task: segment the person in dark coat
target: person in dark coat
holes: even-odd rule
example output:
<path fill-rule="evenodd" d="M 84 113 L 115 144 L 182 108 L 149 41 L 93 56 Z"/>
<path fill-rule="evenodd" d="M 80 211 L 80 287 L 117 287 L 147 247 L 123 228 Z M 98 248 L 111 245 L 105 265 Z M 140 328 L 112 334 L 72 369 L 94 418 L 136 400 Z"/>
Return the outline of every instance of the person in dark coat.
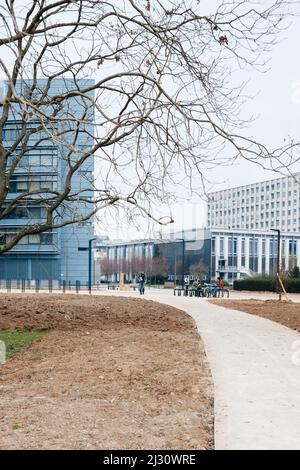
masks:
<path fill-rule="evenodd" d="M 145 276 L 144 272 L 141 272 L 139 279 L 139 286 L 140 294 L 143 295 L 144 295 L 145 291 Z"/>

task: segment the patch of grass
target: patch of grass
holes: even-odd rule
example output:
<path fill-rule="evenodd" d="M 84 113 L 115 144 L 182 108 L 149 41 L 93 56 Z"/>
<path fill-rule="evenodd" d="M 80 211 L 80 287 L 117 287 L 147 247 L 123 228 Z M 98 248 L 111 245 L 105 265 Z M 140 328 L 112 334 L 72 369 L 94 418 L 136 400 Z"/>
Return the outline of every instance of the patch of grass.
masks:
<path fill-rule="evenodd" d="M 18 424 L 13 424 L 12 429 L 13 430 L 17 430 L 21 428 L 22 428 L 22 426 Z"/>
<path fill-rule="evenodd" d="M 6 359 L 8 360 L 12 358 L 17 352 L 24 348 L 29 346 L 35 341 L 40 340 L 47 332 L 24 330 L 23 331 L 17 330 L 10 331 L 0 332 L 0 341 L 4 341 L 6 348 Z"/>

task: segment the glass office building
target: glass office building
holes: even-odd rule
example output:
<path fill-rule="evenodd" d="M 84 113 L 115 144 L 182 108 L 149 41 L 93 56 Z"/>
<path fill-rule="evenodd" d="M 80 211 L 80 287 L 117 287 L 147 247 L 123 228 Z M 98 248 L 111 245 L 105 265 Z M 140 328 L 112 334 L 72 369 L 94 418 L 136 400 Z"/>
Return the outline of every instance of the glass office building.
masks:
<path fill-rule="evenodd" d="M 93 238 L 93 221 L 89 220 L 79 224 L 67 226 L 38 234 L 28 235 L 21 239 L 18 244 L 9 251 L 0 255 L 0 280 L 56 280 L 74 283 L 78 280 L 85 283 L 88 279 L 88 252 L 78 250 L 79 247 L 87 247 L 89 239 Z M 35 133 L 29 138 L 26 151 L 9 180 L 9 193 L 4 206 L 0 209 L 3 211 L 10 201 L 23 193 L 37 191 L 47 196 L 47 191 L 55 191 L 60 194 L 65 186 L 65 180 L 70 161 L 75 160 L 81 152 L 91 149 L 93 142 L 93 109 L 90 107 L 84 130 L 80 130 L 76 138 L 76 152 L 68 158 L 69 149 L 68 142 L 59 141 L 59 126 L 68 126 L 67 116 L 79 116 L 82 112 L 80 101 L 75 99 L 68 100 L 67 109 L 61 109 L 60 116 L 65 116 L 65 120 L 57 120 L 54 138 L 50 128 Z M 35 203 L 34 197 L 31 197 L 30 202 L 20 204 L 4 217 L 0 219 L 0 244 L 4 244 L 23 226 L 37 224 L 46 220 L 46 206 L 39 202 Z M 85 197 L 92 200 L 93 194 L 92 185 L 94 165 L 94 160 L 92 155 L 74 175 L 72 179 L 72 194 L 84 191 Z M 21 124 L 20 114 L 17 109 L 9 115 L 3 134 L 3 146 L 9 150 L 17 140 Z M 86 205 L 75 201 L 57 211 L 55 215 L 57 222 L 63 222 L 78 214 L 83 215 L 91 211 L 91 203 Z M 63 79 L 57 79 L 52 82 L 50 94 L 58 95 L 74 88 L 73 80 Z M 13 150 L 8 166 L 18 157 L 21 144 Z M 74 138 L 75 129 L 70 126 L 67 139 L 71 143 Z M 92 84 L 93 80 L 81 80 L 81 86 Z M 46 82 L 39 79 L 38 84 L 42 90 Z M 21 83 L 16 87 L 20 91 Z"/>

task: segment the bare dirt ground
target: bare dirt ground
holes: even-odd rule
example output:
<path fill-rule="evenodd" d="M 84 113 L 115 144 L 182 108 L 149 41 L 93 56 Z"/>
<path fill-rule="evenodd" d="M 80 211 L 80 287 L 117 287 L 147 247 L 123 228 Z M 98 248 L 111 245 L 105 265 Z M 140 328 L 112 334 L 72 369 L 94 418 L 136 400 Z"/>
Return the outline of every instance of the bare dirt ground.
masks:
<path fill-rule="evenodd" d="M 211 303 L 224 307 L 245 312 L 263 317 L 279 323 L 292 329 L 300 332 L 300 303 L 295 303 L 291 301 L 265 300 L 258 300 L 254 299 L 244 300 L 229 300 L 225 299 L 223 300 L 211 300 Z"/>
<path fill-rule="evenodd" d="M 41 341 L 22 351 L 0 368 L 0 449 L 208 449 L 213 447 L 213 395 L 211 378 L 202 344 L 193 321 L 187 314 L 173 308 L 145 300 L 102 296 L 93 297 L 69 295 L 0 295 L 0 330 L 28 328 L 49 331 Z"/>

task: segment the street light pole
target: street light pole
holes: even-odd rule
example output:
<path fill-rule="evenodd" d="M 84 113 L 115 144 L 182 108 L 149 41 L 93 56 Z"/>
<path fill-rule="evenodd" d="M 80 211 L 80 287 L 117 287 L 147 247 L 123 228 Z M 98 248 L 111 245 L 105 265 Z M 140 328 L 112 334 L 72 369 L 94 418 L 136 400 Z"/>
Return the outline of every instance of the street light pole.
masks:
<path fill-rule="evenodd" d="M 185 241 L 186 240 L 182 239 L 182 287 L 184 290 L 185 286 L 184 278 L 185 270 Z"/>
<path fill-rule="evenodd" d="M 96 241 L 96 238 L 93 238 L 89 240 L 89 246 L 88 251 L 89 249 L 89 256 L 88 273 L 88 288 L 89 294 L 91 294 L 92 288 L 92 244 L 95 239 Z"/>
<path fill-rule="evenodd" d="M 185 239 L 183 238 L 176 238 L 176 240 L 181 241 L 182 241 L 182 289 L 185 289 L 184 275 L 185 271 Z"/>
<path fill-rule="evenodd" d="M 281 300 L 281 295 L 282 295 L 280 283 L 279 279 L 280 273 L 280 251 L 281 235 L 281 231 L 278 229 L 271 229 L 271 231 L 277 232 L 277 278 L 276 280 L 277 292 L 279 296 L 279 300 Z"/>

